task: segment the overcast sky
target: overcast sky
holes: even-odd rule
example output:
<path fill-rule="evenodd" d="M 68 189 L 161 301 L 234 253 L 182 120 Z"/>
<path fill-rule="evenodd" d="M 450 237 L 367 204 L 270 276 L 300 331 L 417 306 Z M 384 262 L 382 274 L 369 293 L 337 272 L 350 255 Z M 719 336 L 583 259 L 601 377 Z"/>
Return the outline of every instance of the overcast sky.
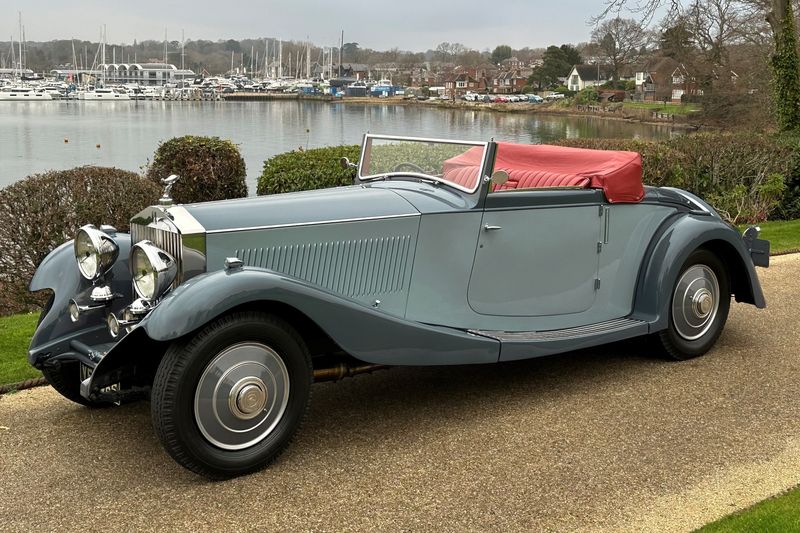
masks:
<path fill-rule="evenodd" d="M 381 50 L 397 47 L 404 50 L 421 51 L 433 48 L 440 42 L 458 42 L 479 50 L 505 44 L 518 48 L 588 41 L 591 30 L 586 21 L 602 9 L 603 0 L 385 0 L 329 0 L 316 2 L 308 0 L 194 0 L 190 2 L 171 2 L 167 0 L 0 0 L 0 40 L 18 39 L 18 11 L 22 11 L 27 41 L 76 38 L 95 41 L 99 39 L 101 24 L 107 24 L 108 43 L 131 43 L 135 40 L 163 39 L 166 27 L 169 40 L 180 40 L 183 29 L 187 39 L 235 39 L 265 37 L 302 40 L 308 36 L 316 45 L 336 45 L 341 31 L 345 31 L 345 42 L 358 42 L 361 46 Z"/>

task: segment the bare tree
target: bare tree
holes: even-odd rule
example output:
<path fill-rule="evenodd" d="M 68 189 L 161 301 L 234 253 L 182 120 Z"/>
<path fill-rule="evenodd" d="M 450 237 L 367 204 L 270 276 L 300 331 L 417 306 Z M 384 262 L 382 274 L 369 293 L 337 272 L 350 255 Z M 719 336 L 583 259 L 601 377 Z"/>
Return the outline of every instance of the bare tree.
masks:
<path fill-rule="evenodd" d="M 648 42 L 649 33 L 640 23 L 634 20 L 617 17 L 603 22 L 592 32 L 592 43 L 596 45 L 601 54 L 609 61 L 614 78 L 618 80 L 620 69 L 625 65 L 634 62 L 640 58 L 643 51 Z"/>

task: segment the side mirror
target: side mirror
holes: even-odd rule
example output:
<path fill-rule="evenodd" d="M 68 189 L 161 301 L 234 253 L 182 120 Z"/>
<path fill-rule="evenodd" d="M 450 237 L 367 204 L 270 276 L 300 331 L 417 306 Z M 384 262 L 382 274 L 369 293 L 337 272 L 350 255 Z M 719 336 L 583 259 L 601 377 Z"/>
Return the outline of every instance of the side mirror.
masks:
<path fill-rule="evenodd" d="M 347 170 L 348 169 L 354 169 L 358 166 L 357 165 L 349 161 L 350 160 L 346 157 L 341 157 L 339 160 L 340 165 L 343 169 Z"/>
<path fill-rule="evenodd" d="M 500 186 L 506 183 L 509 179 L 509 175 L 506 171 L 502 170 L 497 170 L 492 174 L 491 179 L 491 183 L 497 186 Z"/>

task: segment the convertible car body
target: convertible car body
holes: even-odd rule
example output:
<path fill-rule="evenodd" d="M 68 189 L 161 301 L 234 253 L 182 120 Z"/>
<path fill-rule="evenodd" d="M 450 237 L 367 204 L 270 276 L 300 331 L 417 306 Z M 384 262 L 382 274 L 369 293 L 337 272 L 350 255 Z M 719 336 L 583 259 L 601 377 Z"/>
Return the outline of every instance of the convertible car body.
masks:
<path fill-rule="evenodd" d="M 40 264 L 30 289 L 54 291 L 32 341 L 28 358 L 65 397 L 86 405 L 108 404 L 143 397 L 151 399 L 154 425 L 167 451 L 182 465 L 210 478 L 230 477 L 263 467 L 281 452 L 301 423 L 312 381 L 337 378 L 387 365 L 445 365 L 491 363 L 548 355 L 648 334 L 669 357 L 684 359 L 708 352 L 723 329 L 731 299 L 764 308 L 765 300 L 753 265 L 768 266 L 768 244 L 751 228 L 742 237 L 705 202 L 684 190 L 643 187 L 639 154 L 505 143 L 448 141 L 366 135 L 358 164 L 354 186 L 191 205 L 170 205 L 171 176 L 160 205 L 147 208 L 132 218 L 129 233 L 87 225 Z"/>

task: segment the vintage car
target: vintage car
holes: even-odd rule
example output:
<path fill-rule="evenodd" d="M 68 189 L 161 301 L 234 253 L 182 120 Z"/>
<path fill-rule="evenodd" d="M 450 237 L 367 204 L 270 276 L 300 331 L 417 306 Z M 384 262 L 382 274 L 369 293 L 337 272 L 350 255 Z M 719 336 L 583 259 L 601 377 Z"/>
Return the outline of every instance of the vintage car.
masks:
<path fill-rule="evenodd" d="M 342 164 L 357 169 L 353 186 L 189 205 L 173 205 L 168 195 L 176 177 L 169 177 L 162 202 L 132 217 L 129 235 L 107 226 L 85 226 L 42 261 L 30 285 L 31 291 L 54 291 L 30 345 L 29 360 L 64 397 L 90 407 L 149 397 L 154 427 L 167 452 L 182 466 L 209 478 L 226 478 L 263 468 L 287 446 L 304 417 L 312 382 L 335 379 L 390 365 L 464 365 L 539 357 L 639 336 L 649 336 L 668 356 L 679 360 L 702 355 L 713 346 L 727 319 L 731 298 L 763 308 L 766 303 L 753 265 L 768 265 L 768 242 L 758 239 L 756 227 L 741 235 L 700 198 L 678 189 L 643 187 L 640 154 L 506 143 L 438 140 L 365 135 L 358 165 L 343 159 Z"/>

